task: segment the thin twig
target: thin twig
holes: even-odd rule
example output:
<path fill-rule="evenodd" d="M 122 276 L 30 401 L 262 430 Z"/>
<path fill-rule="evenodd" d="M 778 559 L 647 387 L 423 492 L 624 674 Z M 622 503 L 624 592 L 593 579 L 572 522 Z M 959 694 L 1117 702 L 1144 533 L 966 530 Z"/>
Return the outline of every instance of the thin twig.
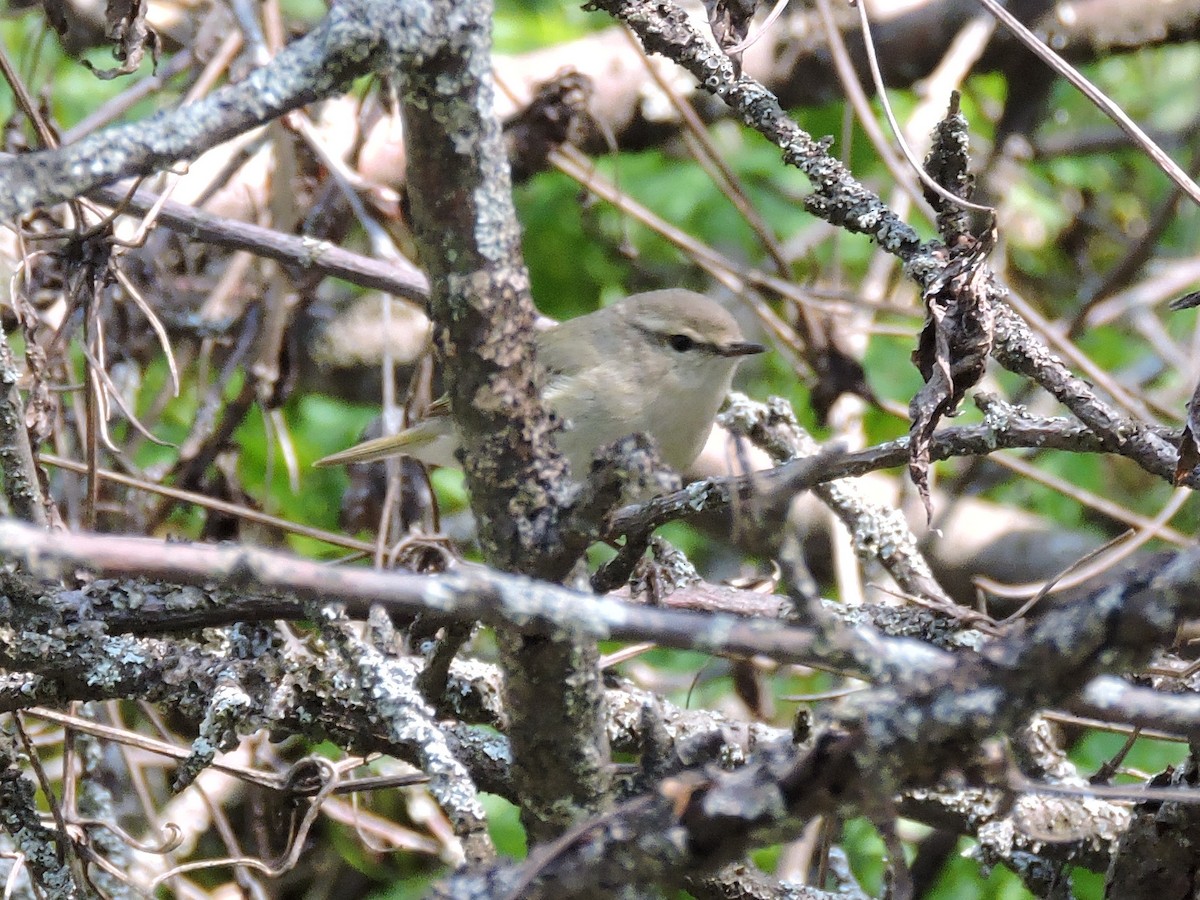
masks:
<path fill-rule="evenodd" d="M 995 0 L 976 0 L 994 16 L 1025 46 L 1056 72 L 1065 78 L 1120 127 L 1162 170 L 1179 187 L 1196 203 L 1200 205 L 1200 188 L 1177 163 L 1160 148 L 1116 103 L 1061 57 L 1041 41 L 1017 19 Z"/>

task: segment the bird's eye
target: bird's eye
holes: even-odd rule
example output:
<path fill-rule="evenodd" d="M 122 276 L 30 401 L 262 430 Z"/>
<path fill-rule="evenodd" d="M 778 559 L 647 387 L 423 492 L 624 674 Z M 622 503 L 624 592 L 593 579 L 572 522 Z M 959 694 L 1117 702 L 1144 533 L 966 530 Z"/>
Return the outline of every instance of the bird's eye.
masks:
<path fill-rule="evenodd" d="M 678 352 L 685 352 L 692 349 L 696 346 L 696 342 L 690 336 L 683 334 L 673 334 L 668 339 L 668 343 L 671 348 Z"/>

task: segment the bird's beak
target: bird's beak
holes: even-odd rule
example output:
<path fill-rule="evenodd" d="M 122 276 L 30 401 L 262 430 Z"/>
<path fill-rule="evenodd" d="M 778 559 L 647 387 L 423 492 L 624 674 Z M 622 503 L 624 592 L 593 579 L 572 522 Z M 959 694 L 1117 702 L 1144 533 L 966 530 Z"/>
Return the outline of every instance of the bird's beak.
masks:
<path fill-rule="evenodd" d="M 766 352 L 767 348 L 763 345 L 752 342 L 736 342 L 722 345 L 718 351 L 721 356 L 726 357 L 736 357 L 753 355 Z"/>

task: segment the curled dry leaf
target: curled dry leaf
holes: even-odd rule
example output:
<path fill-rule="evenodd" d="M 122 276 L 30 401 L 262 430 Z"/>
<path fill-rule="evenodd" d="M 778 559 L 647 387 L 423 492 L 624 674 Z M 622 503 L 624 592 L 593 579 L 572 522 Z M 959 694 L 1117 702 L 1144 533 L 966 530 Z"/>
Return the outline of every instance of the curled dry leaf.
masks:
<path fill-rule="evenodd" d="M 980 380 L 993 344 L 994 310 L 984 295 L 989 275 L 984 263 L 996 242 L 995 215 L 987 216 L 983 226 L 973 230 L 970 212 L 942 194 L 926 191 L 926 198 L 937 210 L 937 224 L 947 246 L 948 263 L 937 279 L 926 287 L 923 294 L 927 315 L 913 359 L 926 383 L 910 403 L 910 449 L 909 471 L 931 519 L 932 511 L 928 482 L 930 438 L 942 418 L 954 414 L 966 391 Z M 969 170 L 967 121 L 960 111 L 958 92 L 952 92 L 947 113 L 934 129 L 932 146 L 924 164 L 927 173 L 951 194 L 968 200 L 975 184 Z"/>
<path fill-rule="evenodd" d="M 909 470 L 930 518 L 932 513 L 928 482 L 930 440 L 942 417 L 954 414 L 966 391 L 981 379 L 993 343 L 994 309 L 984 296 L 988 270 L 984 263 L 994 244 L 993 232 L 982 238 L 964 237 L 948 250 L 950 261 L 941 275 L 924 293 L 927 315 L 913 359 L 926 383 L 910 402 L 910 449 Z"/>
<path fill-rule="evenodd" d="M 85 59 L 82 63 L 100 79 L 107 80 L 135 72 L 140 66 L 146 49 L 150 49 L 153 63 L 156 71 L 161 45 L 161 38 L 148 24 L 146 20 L 149 4 L 144 0 L 108 0 L 106 7 L 107 37 L 115 42 L 112 55 L 122 64 L 114 69 L 100 70 Z"/>
<path fill-rule="evenodd" d="M 1174 485 L 1179 486 L 1185 485 L 1191 472 L 1200 464 L 1200 426 L 1200 384 L 1198 384 L 1187 406 L 1187 413 L 1183 432 L 1181 436 L 1178 451 L 1179 455 L 1174 474 Z"/>

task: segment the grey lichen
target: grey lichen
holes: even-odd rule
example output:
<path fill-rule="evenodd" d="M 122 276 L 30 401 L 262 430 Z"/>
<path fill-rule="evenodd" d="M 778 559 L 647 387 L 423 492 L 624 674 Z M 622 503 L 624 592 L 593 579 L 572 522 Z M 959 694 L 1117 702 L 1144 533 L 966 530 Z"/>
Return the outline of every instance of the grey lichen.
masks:
<path fill-rule="evenodd" d="M 19 754 L 12 735 L 0 728 L 0 824 L 11 837 L 17 850 L 24 856 L 39 893 L 53 900 L 73 900 L 82 895 L 71 874 L 70 867 L 59 856 L 54 833 L 42 824 L 35 800 L 35 787 L 21 771 Z"/>
<path fill-rule="evenodd" d="M 239 728 L 246 729 L 246 715 L 255 705 L 248 693 L 231 677 L 227 675 L 221 678 L 209 702 L 208 707 L 191 747 L 191 754 L 180 766 L 173 781 L 173 789 L 178 791 L 191 784 L 201 771 L 211 763 L 218 751 L 233 749 L 239 740 Z"/>
<path fill-rule="evenodd" d="M 356 642 L 361 684 L 371 702 L 372 714 L 383 727 L 394 744 L 406 748 L 419 762 L 421 769 L 430 776 L 429 790 L 450 818 L 459 837 L 478 846 L 486 836 L 486 816 L 470 774 L 448 745 L 444 734 L 435 721 L 434 712 L 423 699 L 416 684 L 419 668 L 416 660 L 388 658 L 367 644 Z"/>

